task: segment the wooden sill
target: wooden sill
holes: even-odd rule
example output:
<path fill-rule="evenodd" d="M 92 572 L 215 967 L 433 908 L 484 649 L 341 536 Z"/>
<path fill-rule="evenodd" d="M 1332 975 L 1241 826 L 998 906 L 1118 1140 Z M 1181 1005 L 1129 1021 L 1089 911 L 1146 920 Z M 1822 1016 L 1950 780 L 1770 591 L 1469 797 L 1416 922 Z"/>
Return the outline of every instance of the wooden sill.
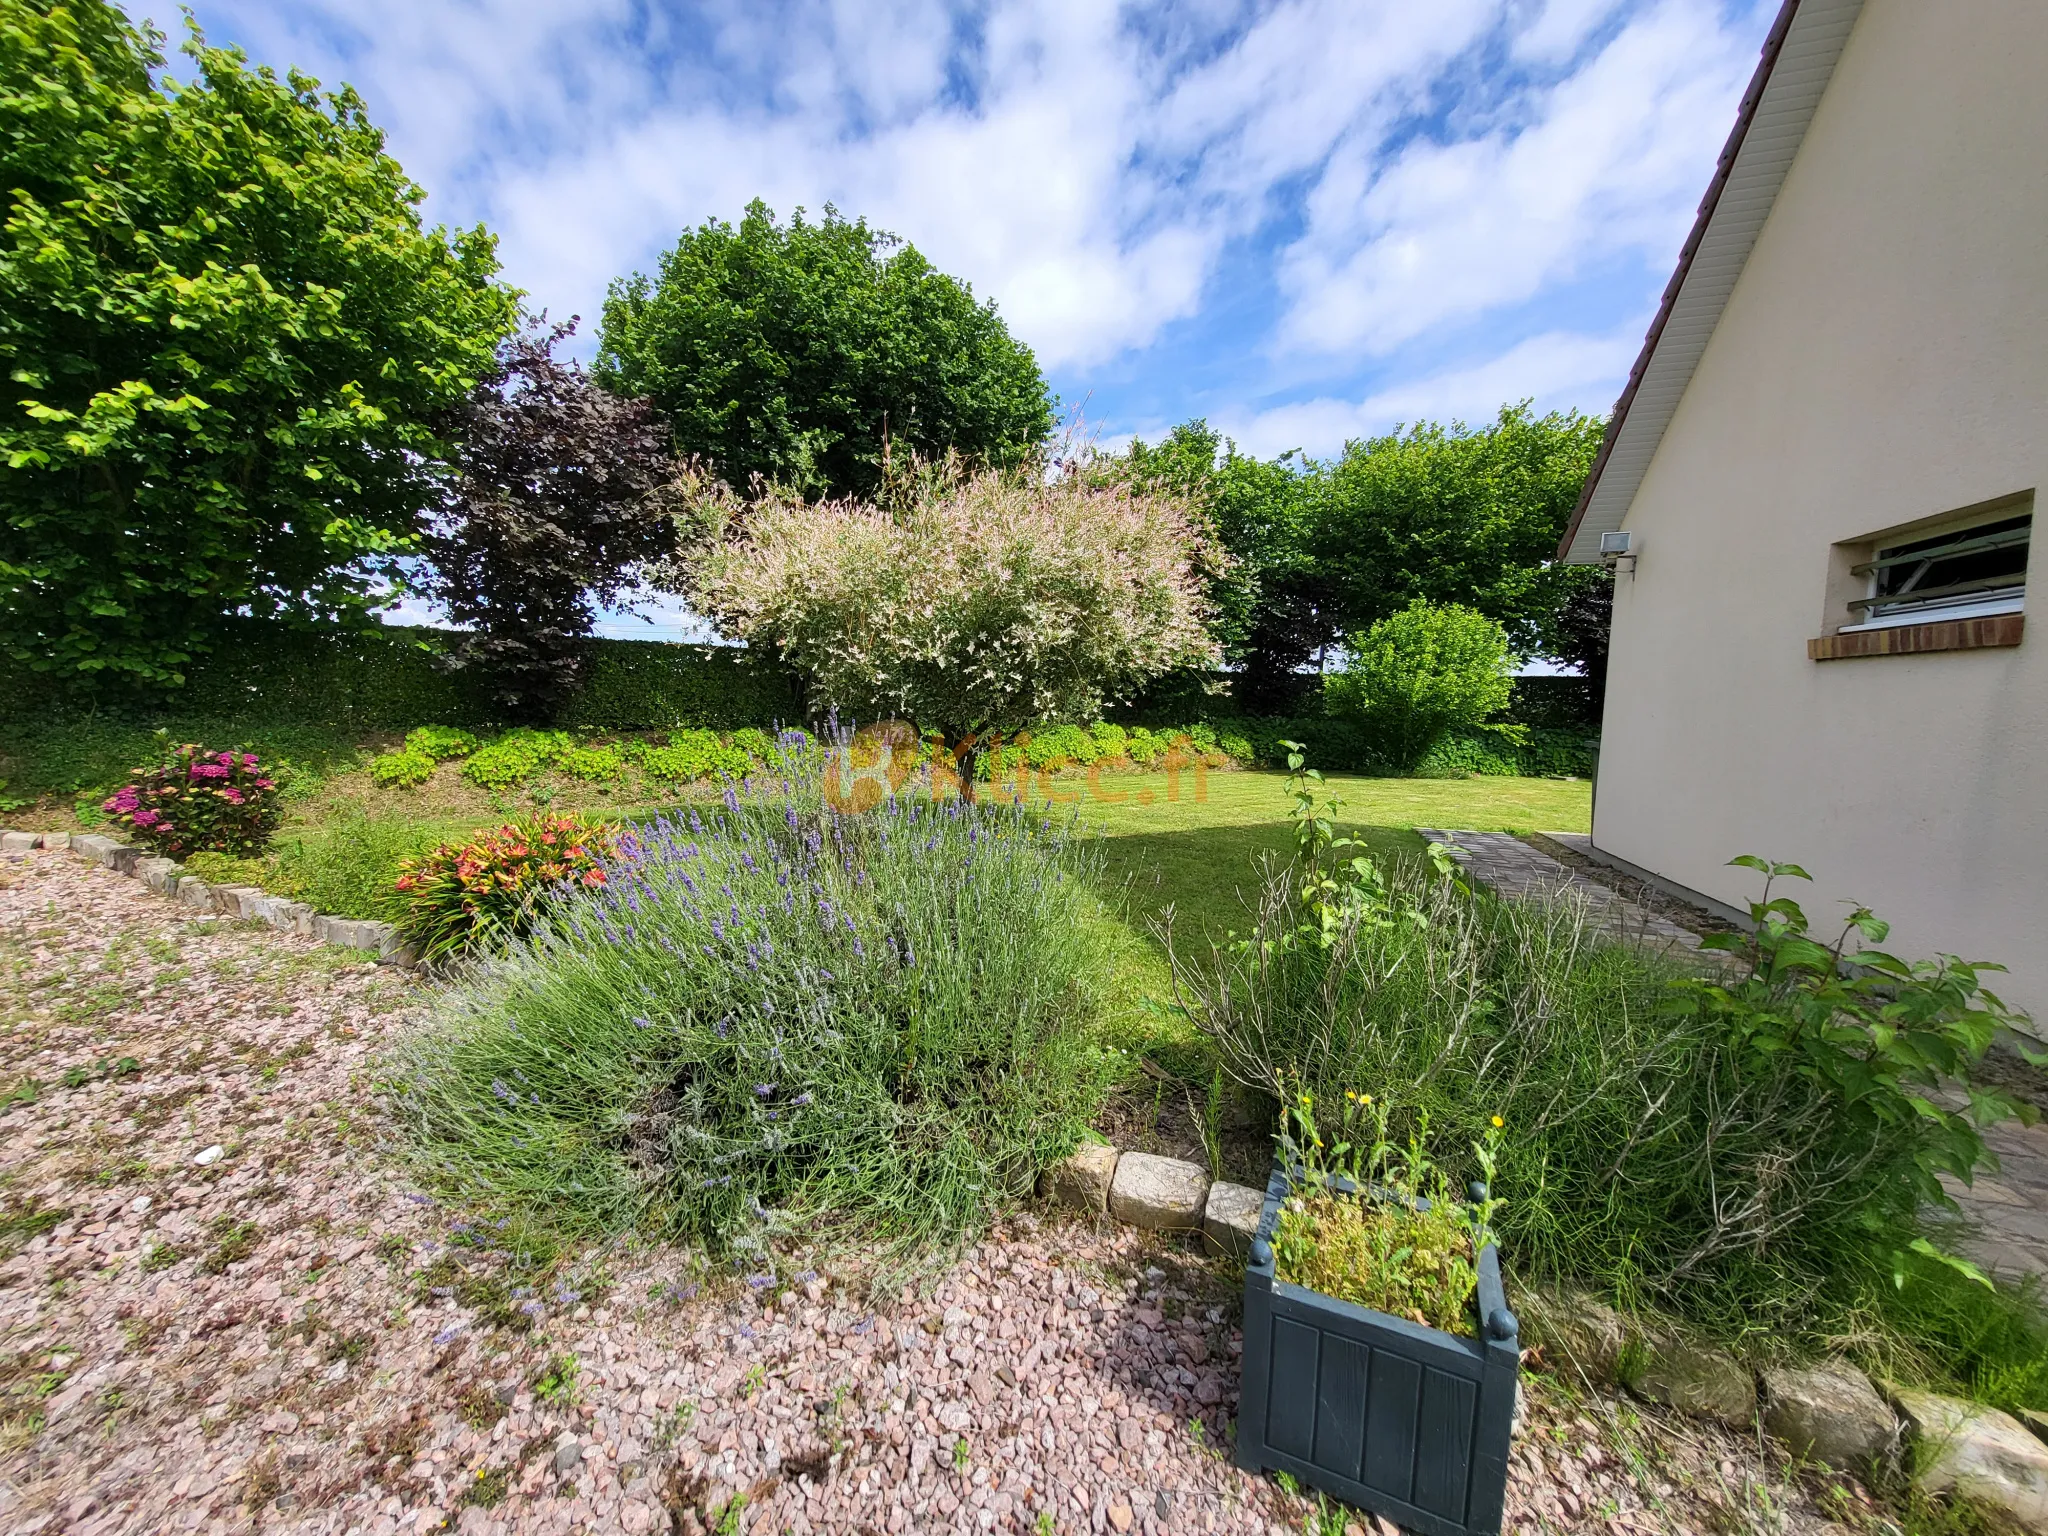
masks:
<path fill-rule="evenodd" d="M 2024 614 L 2015 613 L 1968 619 L 1898 626 L 1811 638 L 1807 644 L 1809 658 L 1813 661 L 2018 646 L 2023 636 Z"/>

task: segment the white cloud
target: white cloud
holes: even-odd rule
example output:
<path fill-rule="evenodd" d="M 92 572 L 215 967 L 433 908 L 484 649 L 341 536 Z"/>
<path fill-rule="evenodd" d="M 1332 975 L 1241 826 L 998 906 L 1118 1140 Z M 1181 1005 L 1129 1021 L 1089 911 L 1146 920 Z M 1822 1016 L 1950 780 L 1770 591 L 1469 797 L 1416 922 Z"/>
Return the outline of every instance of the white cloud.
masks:
<path fill-rule="evenodd" d="M 1347 139 L 1309 199 L 1309 229 L 1285 257 L 1282 283 L 1292 302 L 1280 329 L 1279 344 L 1300 351 L 1386 353 L 1421 334 L 1521 303 L 1623 254 L 1674 259 L 1712 159 L 1702 149 L 1726 132 L 1730 105 L 1748 66 L 1742 50 L 1704 6 L 1668 0 L 1633 20 L 1583 68 L 1530 100 L 1530 121 L 1447 143 L 1422 135 L 1385 162 L 1376 143 Z"/>
<path fill-rule="evenodd" d="M 1759 23 L 1712 0 L 1152 0 L 1116 7 L 1089 0 L 200 0 L 202 22 L 262 60 L 357 84 L 439 220 L 491 223 L 510 277 L 555 313 L 594 316 L 608 279 L 651 263 L 686 225 L 737 213 L 757 193 L 781 212 L 833 203 L 911 238 L 942 268 L 968 278 L 1052 370 L 1145 369 L 1146 351 L 1174 324 L 1214 325 L 1211 353 L 1240 352 L 1267 392 L 1338 383 L 1357 359 L 1529 305 L 1606 262 L 1667 263 L 1725 132 Z M 1247 298 L 1216 281 L 1226 252 L 1249 250 L 1261 318 L 1252 331 L 1215 319 Z"/>
<path fill-rule="evenodd" d="M 1298 447 L 1317 457 L 1333 454 L 1348 440 L 1381 434 L 1422 420 L 1461 421 L 1476 425 L 1492 419 L 1503 404 L 1531 398 L 1536 410 L 1575 409 L 1604 413 L 1614 398 L 1641 343 L 1642 327 L 1639 323 L 1602 336 L 1557 331 L 1532 337 L 1489 360 L 1390 386 L 1355 402 L 1326 396 L 1217 421 L 1247 451 L 1266 456 Z"/>

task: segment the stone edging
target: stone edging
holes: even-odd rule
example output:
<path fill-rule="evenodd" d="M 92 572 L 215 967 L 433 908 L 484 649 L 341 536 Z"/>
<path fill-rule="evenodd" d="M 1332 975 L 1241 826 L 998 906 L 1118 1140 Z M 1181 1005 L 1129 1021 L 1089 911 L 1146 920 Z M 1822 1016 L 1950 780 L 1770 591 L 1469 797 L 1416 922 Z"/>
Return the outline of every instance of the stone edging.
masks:
<path fill-rule="evenodd" d="M 1856 1471 L 1897 1458 L 1906 1444 L 1917 1448 L 1909 1464 L 1923 1489 L 1996 1509 L 2026 1530 L 2048 1532 L 2048 1415 L 2028 1413 L 2023 1421 L 1984 1405 L 1873 1381 L 1844 1361 L 1807 1369 L 1768 1369 L 1758 1375 L 1726 1351 L 1693 1342 L 1674 1329 L 1630 1318 L 1587 1294 L 1520 1288 L 1512 1297 L 1524 1340 L 1597 1387 L 1621 1387 L 1638 1398 L 1745 1431 L 1758 1424 L 1798 1455 Z M 1213 1249 L 1237 1256 L 1247 1255 L 1262 1212 L 1265 1191 L 1213 1180 L 1196 1164 L 1091 1142 L 1043 1172 L 1038 1194 L 1053 1205 L 1151 1230 L 1202 1232 Z"/>
<path fill-rule="evenodd" d="M 272 896 L 253 886 L 212 885 L 193 876 L 182 875 L 177 860 L 148 856 L 145 851 L 99 834 L 0 831 L 0 852 L 15 853 L 37 850 L 67 851 L 90 862 L 142 881 L 150 890 L 198 913 L 269 923 L 270 927 L 314 939 L 326 945 L 374 952 L 380 963 L 409 968 L 418 964 L 414 949 L 401 941 L 391 923 L 350 919 L 317 913 L 310 905 Z"/>

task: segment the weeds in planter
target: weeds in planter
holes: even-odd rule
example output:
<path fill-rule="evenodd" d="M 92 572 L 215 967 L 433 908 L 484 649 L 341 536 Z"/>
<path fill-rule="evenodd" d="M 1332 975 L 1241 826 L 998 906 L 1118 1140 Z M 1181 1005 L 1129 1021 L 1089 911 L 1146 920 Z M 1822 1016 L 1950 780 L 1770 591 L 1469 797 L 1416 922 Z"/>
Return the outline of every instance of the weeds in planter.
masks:
<path fill-rule="evenodd" d="M 779 1231 L 857 1230 L 909 1248 L 941 1245 L 978 1226 L 1077 1140 L 1114 1069 L 1091 1035 L 1106 973 L 1086 889 L 1093 853 L 1069 843 L 1050 819 L 1014 805 L 890 801 L 868 815 L 837 815 L 823 805 L 822 767 L 813 756 L 791 780 L 725 796 L 724 808 L 634 827 L 599 888 L 557 896 L 530 940 L 485 964 L 391 1063 L 397 1104 L 433 1173 L 464 1193 L 577 1230 L 642 1229 L 701 1240 L 722 1255 L 757 1254 Z"/>
<path fill-rule="evenodd" d="M 1459 1200 L 1430 1156 L 1427 1114 L 1421 1115 L 1403 1150 L 1388 1140 L 1386 1107 L 1367 1095 L 1348 1090 L 1329 1144 L 1322 1137 L 1312 1095 L 1301 1091 L 1283 1115 L 1279 1144 L 1282 1163 L 1293 1172 L 1296 1190 L 1283 1205 L 1273 1241 L 1277 1276 L 1288 1282 L 1449 1333 L 1477 1336 L 1472 1301 L 1477 1284 L 1477 1258 L 1488 1239 L 1488 1222 L 1501 1203 L 1497 1199 Z M 1494 1161 L 1501 1125 L 1497 1116 L 1477 1154 L 1487 1166 Z"/>

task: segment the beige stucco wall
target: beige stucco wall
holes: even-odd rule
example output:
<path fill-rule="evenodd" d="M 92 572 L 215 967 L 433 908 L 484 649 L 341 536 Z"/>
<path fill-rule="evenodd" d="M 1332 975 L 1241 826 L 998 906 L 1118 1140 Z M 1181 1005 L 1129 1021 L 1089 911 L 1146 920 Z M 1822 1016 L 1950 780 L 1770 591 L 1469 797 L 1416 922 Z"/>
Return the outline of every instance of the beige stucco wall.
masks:
<path fill-rule="evenodd" d="M 1824 630 L 1832 544 L 2039 486 L 2036 513 L 2048 514 L 2048 5 L 2039 0 L 1868 0 L 1732 298 L 1624 522 L 1641 551 L 1635 574 L 1619 577 L 1594 833 L 1597 846 L 1691 888 L 1739 905 L 1755 883 L 1725 861 L 1744 851 L 1805 865 L 1817 883 L 1795 890 L 1819 925 L 1856 897 L 1892 921 L 1897 953 L 1948 951 L 2008 964 L 2002 990 L 2048 1025 L 2048 551 L 2034 546 L 2032 631 L 2018 648 L 1809 662 L 1804 643 Z"/>

